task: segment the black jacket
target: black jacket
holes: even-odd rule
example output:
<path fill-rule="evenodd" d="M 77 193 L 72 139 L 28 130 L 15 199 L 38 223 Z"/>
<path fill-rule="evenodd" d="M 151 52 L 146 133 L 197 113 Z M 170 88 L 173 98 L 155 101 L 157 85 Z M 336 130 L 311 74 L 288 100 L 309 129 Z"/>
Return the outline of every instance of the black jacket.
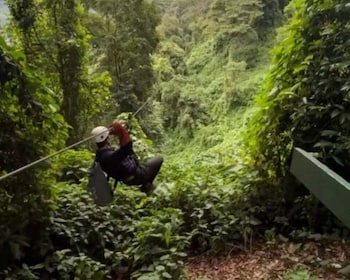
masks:
<path fill-rule="evenodd" d="M 133 151 L 132 142 L 130 142 L 123 146 L 118 149 L 111 148 L 105 149 L 98 149 L 96 152 L 96 161 L 99 162 L 104 172 L 106 172 L 108 176 L 113 178 L 118 181 L 123 181 L 134 173 L 138 165 L 138 162 Z"/>

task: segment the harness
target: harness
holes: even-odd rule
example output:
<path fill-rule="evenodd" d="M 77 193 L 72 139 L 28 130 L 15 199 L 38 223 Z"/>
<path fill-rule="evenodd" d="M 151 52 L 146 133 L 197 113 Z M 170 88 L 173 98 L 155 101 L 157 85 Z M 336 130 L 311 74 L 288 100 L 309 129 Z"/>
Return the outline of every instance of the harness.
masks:
<path fill-rule="evenodd" d="M 100 162 L 101 166 L 103 170 L 107 175 L 107 181 L 111 178 L 115 180 L 113 188 L 115 189 L 118 181 L 126 183 L 131 182 L 135 178 L 135 174 L 139 164 L 137 159 L 132 151 L 129 155 L 128 155 L 122 159 L 116 160 L 112 160 L 108 157 L 111 157 L 111 154 L 107 154 L 113 152 L 110 150 L 106 150 L 96 158 L 96 161 Z"/>

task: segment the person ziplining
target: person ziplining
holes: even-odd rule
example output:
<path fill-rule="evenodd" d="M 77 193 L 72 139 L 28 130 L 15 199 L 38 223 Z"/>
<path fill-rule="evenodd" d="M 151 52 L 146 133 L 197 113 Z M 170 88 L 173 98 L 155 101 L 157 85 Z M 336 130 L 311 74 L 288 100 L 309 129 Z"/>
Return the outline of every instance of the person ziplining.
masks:
<path fill-rule="evenodd" d="M 108 176 L 115 179 L 115 187 L 118 181 L 130 186 L 140 186 L 140 190 L 148 195 L 152 193 L 156 187 L 154 183 L 155 178 L 159 172 L 163 162 L 163 157 L 159 156 L 154 157 L 142 164 L 138 159 L 133 149 L 133 143 L 127 131 L 120 122 L 114 122 L 111 126 L 107 127 L 103 126 L 98 126 L 93 129 L 91 133 L 97 146 L 95 161 L 100 164 L 102 169 Z M 117 135 L 119 139 L 119 149 L 112 148 L 110 135 Z"/>
<path fill-rule="evenodd" d="M 120 122 L 114 122 L 110 127 L 101 126 L 95 127 L 91 132 L 90 136 L 82 140 L 44 157 L 1 176 L 0 181 L 4 180 L 34 166 L 55 156 L 84 143 L 93 138 L 97 146 L 94 164 L 89 170 L 88 188 L 92 192 L 94 200 L 97 205 L 104 206 L 112 202 L 113 198 L 113 190 L 108 181 L 105 174 L 115 179 L 115 187 L 118 182 L 122 182 L 129 186 L 134 185 L 139 185 L 141 191 L 149 195 L 155 190 L 154 180 L 163 164 L 163 158 L 160 156 L 156 156 L 144 163 L 139 162 L 133 148 L 133 143 L 127 131 Z M 111 146 L 111 142 L 110 135 L 118 135 L 120 147 L 116 149 Z M 132 116 L 138 114 L 148 102 L 145 102 Z"/>

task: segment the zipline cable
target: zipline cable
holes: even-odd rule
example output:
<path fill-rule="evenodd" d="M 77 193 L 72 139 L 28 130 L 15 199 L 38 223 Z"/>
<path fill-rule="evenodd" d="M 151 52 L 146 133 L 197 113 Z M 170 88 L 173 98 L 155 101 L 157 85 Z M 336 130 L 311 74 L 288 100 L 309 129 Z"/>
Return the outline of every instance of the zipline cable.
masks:
<path fill-rule="evenodd" d="M 142 104 L 135 113 L 132 114 L 132 117 L 136 116 L 145 106 L 149 101 L 148 99 L 147 101 Z"/>
<path fill-rule="evenodd" d="M 19 173 L 41 162 L 49 159 L 72 148 L 90 140 L 95 137 L 99 135 L 104 133 L 106 131 L 104 131 L 97 135 L 90 136 L 84 139 L 69 146 L 54 153 L 44 157 L 40 159 L 28 164 L 5 175 L 1 177 L 0 176 L 0 181 L 14 175 Z M 136 112 L 132 114 L 132 117 L 136 116 L 144 107 L 149 101 L 148 99 L 146 102 L 142 104 L 142 105 Z"/>

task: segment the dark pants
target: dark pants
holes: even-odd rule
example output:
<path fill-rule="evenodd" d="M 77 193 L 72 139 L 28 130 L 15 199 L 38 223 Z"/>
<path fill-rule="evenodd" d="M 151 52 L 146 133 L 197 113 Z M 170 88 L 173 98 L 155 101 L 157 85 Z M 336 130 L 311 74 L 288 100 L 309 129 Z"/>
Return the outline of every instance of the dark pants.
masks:
<path fill-rule="evenodd" d="M 145 185 L 153 182 L 159 171 L 163 162 L 163 159 L 160 155 L 149 160 L 145 163 L 141 163 L 137 169 L 136 170 L 135 174 L 133 174 L 133 177 L 126 181 L 124 183 L 128 185 Z"/>

